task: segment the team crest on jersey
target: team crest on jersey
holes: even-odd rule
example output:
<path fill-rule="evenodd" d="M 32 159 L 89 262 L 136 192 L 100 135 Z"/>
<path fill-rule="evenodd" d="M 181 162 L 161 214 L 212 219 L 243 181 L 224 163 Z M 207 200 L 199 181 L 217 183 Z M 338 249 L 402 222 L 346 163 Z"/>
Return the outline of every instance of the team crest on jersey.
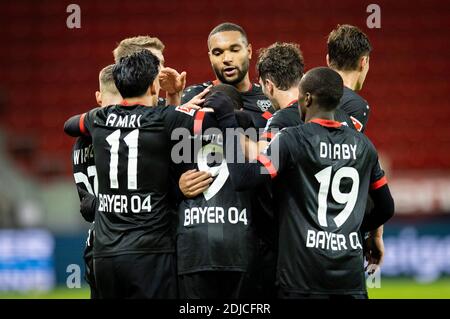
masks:
<path fill-rule="evenodd" d="M 270 101 L 271 100 L 257 100 L 257 106 L 262 110 L 260 111 L 266 112 L 272 105 Z"/>
<path fill-rule="evenodd" d="M 188 107 L 181 105 L 182 106 L 178 106 L 174 109 L 177 111 L 187 114 L 191 116 L 193 116 L 196 110 L 194 109 L 192 109 Z"/>

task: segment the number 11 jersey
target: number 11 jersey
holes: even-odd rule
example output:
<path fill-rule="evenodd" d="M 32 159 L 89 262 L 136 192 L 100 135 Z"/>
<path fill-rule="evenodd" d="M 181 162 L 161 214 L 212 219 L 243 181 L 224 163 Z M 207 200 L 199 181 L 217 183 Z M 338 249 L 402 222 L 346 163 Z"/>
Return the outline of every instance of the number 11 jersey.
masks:
<path fill-rule="evenodd" d="M 101 257 L 137 253 L 166 253 L 175 251 L 175 234 L 176 216 L 173 203 L 169 200 L 171 153 L 172 144 L 171 137 L 172 130 L 178 127 L 194 128 L 195 110 L 187 110 L 180 107 L 151 107 L 140 105 L 113 105 L 103 108 L 94 109 L 80 118 L 80 130 L 92 136 L 98 180 L 98 202 L 95 220 L 95 230 L 94 257 Z"/>

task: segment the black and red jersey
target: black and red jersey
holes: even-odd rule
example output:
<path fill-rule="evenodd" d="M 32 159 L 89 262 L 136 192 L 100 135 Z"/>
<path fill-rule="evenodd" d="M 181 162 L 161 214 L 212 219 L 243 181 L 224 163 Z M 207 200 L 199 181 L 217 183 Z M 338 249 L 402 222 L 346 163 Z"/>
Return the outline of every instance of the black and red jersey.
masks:
<path fill-rule="evenodd" d="M 369 118 L 370 110 L 368 102 L 359 95 L 354 91 L 349 88 L 344 86 L 343 95 L 337 108 L 341 109 L 347 113 L 350 117 L 356 129 L 361 132 L 364 133 Z"/>
<path fill-rule="evenodd" d="M 80 130 L 92 137 L 98 181 L 98 202 L 95 220 L 95 234 L 94 255 L 99 257 L 135 253 L 173 252 L 175 248 L 174 242 L 176 217 L 173 203 L 169 198 L 170 180 L 169 175 L 171 160 L 172 141 L 171 136 L 174 129 L 182 127 L 193 129 L 196 124 L 196 116 L 201 117 L 202 113 L 180 107 L 149 107 L 141 105 L 113 105 L 107 107 L 94 109 L 81 117 L 79 122 Z"/>
<path fill-rule="evenodd" d="M 277 275 L 280 287 L 284 291 L 300 293 L 351 294 L 366 294 L 364 277 L 362 243 L 359 229 L 364 217 L 365 208 L 369 189 L 379 188 L 387 182 L 379 163 L 376 149 L 366 136 L 335 121 L 316 119 L 303 125 L 282 130 L 272 141 L 259 159 L 274 179 L 274 195 L 279 222 L 279 255 Z"/>
<path fill-rule="evenodd" d="M 298 102 L 297 100 L 294 100 L 286 107 L 276 111 L 271 118 L 269 118 L 262 134 L 260 138 L 270 141 L 275 134 L 284 128 L 291 127 L 303 124 L 300 113 Z M 351 128 L 355 128 L 351 119 L 347 114 L 347 113 L 342 110 L 337 109 L 335 112 L 335 120 Z"/>
<path fill-rule="evenodd" d="M 244 92 L 240 92 L 243 102 L 243 111 L 247 113 L 252 117 L 253 125 L 257 128 L 264 128 L 268 119 L 270 118 L 274 110 L 270 101 L 263 93 L 260 84 L 252 83 L 248 91 Z M 200 93 L 210 85 L 215 85 L 221 83 L 217 80 L 213 81 L 208 81 L 201 84 L 194 85 L 190 86 L 184 90 L 182 97 L 182 105 L 190 100 L 196 95 Z"/>

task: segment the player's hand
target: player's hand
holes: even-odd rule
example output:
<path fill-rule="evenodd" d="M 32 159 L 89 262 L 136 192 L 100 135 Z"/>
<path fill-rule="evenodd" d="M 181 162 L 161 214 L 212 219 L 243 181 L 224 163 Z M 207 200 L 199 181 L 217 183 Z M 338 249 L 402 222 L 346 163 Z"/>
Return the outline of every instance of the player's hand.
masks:
<path fill-rule="evenodd" d="M 88 192 L 80 188 L 79 190 L 80 196 L 80 212 L 84 219 L 89 222 L 93 222 L 95 220 L 96 202 L 96 197 Z"/>
<path fill-rule="evenodd" d="M 193 169 L 194 170 L 189 170 L 182 174 L 179 180 L 179 187 L 184 196 L 188 198 L 192 198 L 202 193 L 209 187 L 213 180 L 210 173 Z"/>
<path fill-rule="evenodd" d="M 383 233 L 382 228 L 370 233 L 368 237 L 365 241 L 365 256 L 368 263 L 365 269 L 369 274 L 373 274 L 381 265 L 383 261 L 385 252 L 384 247 L 384 243 L 382 233 Z"/>
<path fill-rule="evenodd" d="M 165 67 L 160 70 L 159 78 L 161 89 L 165 91 L 169 94 L 181 94 L 185 87 L 186 83 L 186 72 L 179 73 L 174 69 L 167 67 Z"/>
<path fill-rule="evenodd" d="M 226 118 L 230 116 L 234 116 L 234 106 L 232 100 L 224 93 L 219 91 L 213 93 L 206 97 L 205 101 L 204 106 L 213 109 L 216 116 L 219 121 Z"/>
<path fill-rule="evenodd" d="M 212 86 L 213 85 L 211 85 L 206 88 L 200 93 L 195 96 L 190 100 L 187 103 L 183 104 L 183 107 L 186 107 L 190 109 L 194 109 L 196 110 L 202 108 L 203 102 L 204 104 L 205 100 L 204 98 L 206 94 L 208 94 Z"/>

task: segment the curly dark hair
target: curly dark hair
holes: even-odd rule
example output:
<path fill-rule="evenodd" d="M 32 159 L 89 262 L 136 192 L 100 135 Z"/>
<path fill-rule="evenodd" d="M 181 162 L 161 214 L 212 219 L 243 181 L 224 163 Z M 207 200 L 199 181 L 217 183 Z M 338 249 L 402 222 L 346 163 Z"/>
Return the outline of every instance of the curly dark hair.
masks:
<path fill-rule="evenodd" d="M 148 50 L 144 49 L 143 50 L 124 57 L 114 66 L 113 71 L 114 82 L 118 90 L 123 98 L 128 98 L 139 97 L 145 94 L 148 89 L 158 75 L 159 71 L 159 59 Z"/>
<path fill-rule="evenodd" d="M 367 56 L 371 53 L 372 48 L 367 35 L 358 28 L 350 25 L 338 25 L 334 30 L 330 32 L 327 43 L 329 60 L 330 66 L 338 70 L 348 71 L 357 69 L 359 59 L 363 56 Z"/>
<path fill-rule="evenodd" d="M 304 62 L 302 54 L 298 45 L 294 43 L 281 43 L 277 42 L 266 48 L 260 49 L 256 67 L 257 75 L 263 80 L 269 79 L 274 83 L 276 87 L 282 90 L 287 90 L 292 87 L 298 85 L 303 75 L 304 69 Z"/>

